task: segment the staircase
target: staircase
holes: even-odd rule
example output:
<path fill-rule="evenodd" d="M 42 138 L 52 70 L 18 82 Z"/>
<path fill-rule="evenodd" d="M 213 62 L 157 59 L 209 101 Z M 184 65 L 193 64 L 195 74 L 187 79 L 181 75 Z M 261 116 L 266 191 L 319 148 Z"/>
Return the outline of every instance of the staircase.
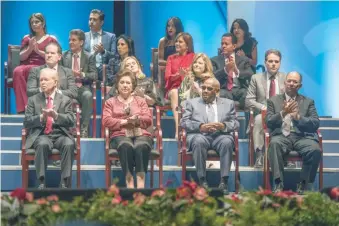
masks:
<path fill-rule="evenodd" d="M 1 132 L 0 136 L 1 146 L 1 190 L 4 191 L 12 190 L 21 186 L 21 130 L 23 126 L 24 115 L 5 115 L 1 114 Z M 81 188 L 105 188 L 104 171 L 104 138 L 87 138 L 81 140 Z M 338 185 L 339 183 L 339 119 L 327 118 L 321 118 L 320 129 L 323 136 L 324 158 L 324 187 Z M 177 167 L 178 152 L 177 147 L 177 143 L 174 138 L 174 122 L 172 117 L 166 116 L 162 118 L 164 158 L 164 187 L 178 187 L 181 183 L 181 167 Z M 256 189 L 263 184 L 263 176 L 262 169 L 255 169 L 248 166 L 249 161 L 248 152 L 248 143 L 245 132 L 245 120 L 243 116 L 239 116 L 240 126 L 239 135 L 240 165 L 241 185 L 243 189 L 248 190 Z M 50 163 L 47 173 L 47 187 L 57 187 L 59 183 L 60 173 L 59 168 Z M 294 189 L 298 181 L 300 168 L 286 169 L 286 174 L 285 189 Z M 220 176 L 219 169 L 209 169 L 207 173 L 207 178 L 211 187 L 218 185 Z M 124 186 L 124 181 L 120 167 L 112 167 L 112 176 L 119 179 L 118 185 Z M 34 165 L 31 165 L 29 175 L 29 187 L 35 187 L 35 174 Z M 193 166 L 188 166 L 187 178 L 191 178 L 196 179 L 196 174 Z M 234 190 L 234 173 L 230 173 L 229 188 Z M 97 137 L 99 137 L 101 123 L 101 119 L 98 115 L 97 122 Z M 76 169 L 73 165 L 73 187 L 76 188 Z M 158 171 L 156 169 L 154 185 L 158 185 L 157 176 Z M 314 189 L 318 190 L 318 176 L 314 185 Z M 149 175 L 146 176 L 147 186 L 149 186 Z"/>

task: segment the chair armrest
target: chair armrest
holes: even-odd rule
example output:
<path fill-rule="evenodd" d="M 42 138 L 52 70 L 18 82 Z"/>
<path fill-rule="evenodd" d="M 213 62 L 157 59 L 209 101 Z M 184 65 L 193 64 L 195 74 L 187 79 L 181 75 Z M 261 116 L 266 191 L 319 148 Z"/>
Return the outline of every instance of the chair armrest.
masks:
<path fill-rule="evenodd" d="M 265 132 L 266 133 L 268 129 L 267 130 L 267 126 L 265 120 L 267 113 L 267 111 L 265 110 L 261 110 L 262 121 L 262 125 Z"/>
<path fill-rule="evenodd" d="M 156 106 L 156 127 L 157 129 L 161 129 L 161 113 L 160 106 Z"/>
<path fill-rule="evenodd" d="M 105 85 L 106 82 L 106 78 L 107 70 L 107 66 L 108 65 L 104 64 L 102 66 L 102 83 L 103 81 Z"/>
<path fill-rule="evenodd" d="M 26 142 L 27 130 L 26 128 L 22 128 L 22 158 L 25 154 L 26 150 Z"/>
<path fill-rule="evenodd" d="M 235 148 L 235 152 L 238 153 L 239 153 L 239 135 L 238 131 L 235 131 L 234 134 Z"/>
<path fill-rule="evenodd" d="M 106 159 L 109 155 L 109 142 L 110 144 L 109 135 L 109 130 L 106 126 L 104 129 L 105 133 L 104 135 L 105 143 L 105 147 Z"/>
<path fill-rule="evenodd" d="M 254 126 L 254 113 L 253 108 L 250 108 L 250 112 L 249 110 L 250 116 L 249 122 L 250 128 L 250 135 L 252 133 Z"/>
<path fill-rule="evenodd" d="M 80 149 L 81 151 L 80 146 L 80 108 L 78 104 L 76 106 L 76 145 L 77 153 L 80 154 Z"/>

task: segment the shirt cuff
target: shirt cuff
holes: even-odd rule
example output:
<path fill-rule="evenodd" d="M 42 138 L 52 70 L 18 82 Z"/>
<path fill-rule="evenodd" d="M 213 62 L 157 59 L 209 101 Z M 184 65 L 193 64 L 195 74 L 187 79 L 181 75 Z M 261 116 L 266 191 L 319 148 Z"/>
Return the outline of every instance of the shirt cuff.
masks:
<path fill-rule="evenodd" d="M 62 94 L 62 92 L 59 88 L 57 91 L 57 93 Z"/>
<path fill-rule="evenodd" d="M 86 77 L 84 72 L 81 72 L 82 77 Z"/>
<path fill-rule="evenodd" d="M 233 77 L 238 78 L 240 73 L 237 67 L 236 70 L 235 69 Z"/>
<path fill-rule="evenodd" d="M 40 86 L 39 88 L 39 92 L 42 92 L 42 90 Z"/>

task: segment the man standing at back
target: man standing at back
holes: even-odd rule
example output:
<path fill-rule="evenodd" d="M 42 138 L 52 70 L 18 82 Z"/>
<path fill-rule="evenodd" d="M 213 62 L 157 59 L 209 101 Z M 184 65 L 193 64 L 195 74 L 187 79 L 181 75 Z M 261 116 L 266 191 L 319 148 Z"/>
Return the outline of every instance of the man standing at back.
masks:
<path fill-rule="evenodd" d="M 286 74 L 279 71 L 281 63 L 281 54 L 279 50 L 271 49 L 266 51 L 265 56 L 265 60 L 266 72 L 262 73 L 254 74 L 251 79 L 246 98 L 245 103 L 246 108 L 250 109 L 251 107 L 254 111 L 255 117 L 254 122 L 253 135 L 254 149 L 256 153 L 256 158 L 255 167 L 263 167 L 263 158 L 264 136 L 264 132 L 263 128 L 261 111 L 267 111 L 267 99 L 268 99 L 278 94 L 284 93 L 284 83 L 286 76 Z"/>
<path fill-rule="evenodd" d="M 115 34 L 104 31 L 102 29 L 104 22 L 105 15 L 102 11 L 97 9 L 93 9 L 90 14 L 89 19 L 89 23 L 90 31 L 85 33 L 85 42 L 84 49 L 94 55 L 96 59 L 96 67 L 98 71 L 98 76 L 99 80 L 102 80 L 102 64 L 108 64 L 109 59 L 115 54 L 116 50 L 116 38 Z"/>

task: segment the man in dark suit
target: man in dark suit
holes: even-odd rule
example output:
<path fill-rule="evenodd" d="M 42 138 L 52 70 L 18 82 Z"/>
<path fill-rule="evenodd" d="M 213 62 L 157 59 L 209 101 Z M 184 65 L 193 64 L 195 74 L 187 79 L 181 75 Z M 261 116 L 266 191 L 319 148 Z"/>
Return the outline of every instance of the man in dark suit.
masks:
<path fill-rule="evenodd" d="M 236 38 L 232 33 L 227 33 L 222 36 L 221 45 L 222 50 L 222 54 L 211 58 L 211 60 L 213 67 L 213 73 L 220 83 L 221 87 L 220 93 L 220 97 L 231 99 L 239 102 L 239 108 L 243 109 L 245 105 L 245 99 L 249 82 L 253 73 L 250 63 L 248 58 L 244 56 L 238 56 L 234 51 L 236 47 Z"/>
<path fill-rule="evenodd" d="M 57 64 L 60 61 L 62 54 L 61 48 L 59 44 L 55 42 L 52 42 L 47 45 L 45 49 L 45 58 L 46 64 L 38 67 L 32 68 L 30 71 L 27 83 L 27 96 L 30 97 L 34 95 L 42 92 L 40 85 L 40 71 L 45 68 L 50 68 L 58 72 L 58 87 L 57 92 L 66 96 L 72 99 L 77 99 L 77 88 L 75 84 L 75 80 L 73 75 L 72 70 Z"/>
<path fill-rule="evenodd" d="M 83 31 L 79 29 L 75 29 L 70 31 L 69 38 L 69 45 L 70 49 L 63 53 L 61 64 L 65 67 L 72 69 L 73 75 L 75 77 L 76 85 L 78 88 L 78 96 L 77 100 L 81 105 L 81 137 L 86 138 L 88 137 L 88 128 L 92 111 L 93 103 L 93 96 L 91 90 L 91 85 L 93 81 L 97 80 L 97 70 L 95 64 L 95 56 L 90 54 L 89 52 L 83 50 L 83 47 L 85 39 L 85 35 Z"/>
<path fill-rule="evenodd" d="M 319 120 L 314 101 L 302 95 L 298 94 L 298 91 L 302 85 L 302 76 L 297 72 L 291 72 L 286 76 L 285 87 L 285 93 L 274 96 L 267 101 L 267 109 L 266 122 L 270 132 L 271 138 L 268 150 L 268 156 L 275 183 L 274 190 L 276 192 L 283 190 L 284 184 L 284 179 L 283 175 L 284 169 L 284 155 L 288 154 L 291 150 L 295 150 L 301 155 L 303 160 L 300 181 L 297 186 L 297 192 L 302 194 L 307 187 L 308 183 L 313 183 L 314 181 L 321 158 L 320 146 L 316 132 L 319 127 Z"/>
<path fill-rule="evenodd" d="M 71 187 L 71 179 L 72 167 L 74 156 L 75 144 L 73 135 L 67 130 L 75 124 L 75 118 L 72 109 L 72 100 L 68 97 L 57 92 L 58 79 L 59 77 L 56 70 L 45 68 L 40 71 L 39 79 L 41 92 L 33 96 L 29 97 L 27 107 L 25 112 L 24 127 L 30 130 L 26 141 L 26 149 L 33 148 L 35 149 L 35 165 L 37 178 L 39 182 L 39 189 L 44 189 L 46 178 L 45 172 L 47 168 L 48 156 L 52 151 L 52 149 L 56 149 L 60 151 L 61 155 L 61 173 L 60 188 L 67 188 Z"/>
<path fill-rule="evenodd" d="M 105 14 L 101 10 L 93 9 L 90 14 L 89 19 L 89 23 L 90 31 L 85 33 L 85 42 L 84 49 L 94 55 L 96 59 L 96 68 L 97 66 L 99 80 L 103 81 L 102 80 L 102 64 L 108 64 L 109 59 L 115 55 L 116 51 L 116 38 L 115 34 L 101 30 L 104 23 Z"/>
<path fill-rule="evenodd" d="M 253 108 L 255 116 L 254 121 L 253 135 L 254 149 L 256 153 L 256 158 L 255 167 L 262 167 L 264 158 L 263 152 L 264 142 L 264 131 L 262 123 L 262 117 L 261 112 L 267 110 L 267 99 L 278 94 L 284 93 L 284 85 L 286 74 L 279 71 L 280 66 L 281 62 L 281 55 L 280 51 L 274 49 L 266 50 L 265 57 L 265 64 L 267 71 L 263 73 L 258 73 L 253 75 L 248 89 L 246 98 L 245 103 L 247 109 Z"/>
<path fill-rule="evenodd" d="M 220 83 L 214 78 L 208 78 L 202 85 L 202 97 L 192 99 L 185 101 L 184 113 L 181 122 L 181 126 L 187 131 L 187 140 L 189 148 L 189 151 L 193 151 L 193 159 L 196 167 L 200 185 L 208 187 L 206 180 L 206 166 L 207 152 L 209 149 L 213 149 L 218 153 L 220 157 L 221 181 L 218 187 L 223 190 L 224 194 L 228 194 L 228 180 L 234 147 L 234 139 L 232 134 L 239 126 L 239 122 L 237 121 L 234 101 L 228 99 L 216 97 L 220 89 Z"/>

